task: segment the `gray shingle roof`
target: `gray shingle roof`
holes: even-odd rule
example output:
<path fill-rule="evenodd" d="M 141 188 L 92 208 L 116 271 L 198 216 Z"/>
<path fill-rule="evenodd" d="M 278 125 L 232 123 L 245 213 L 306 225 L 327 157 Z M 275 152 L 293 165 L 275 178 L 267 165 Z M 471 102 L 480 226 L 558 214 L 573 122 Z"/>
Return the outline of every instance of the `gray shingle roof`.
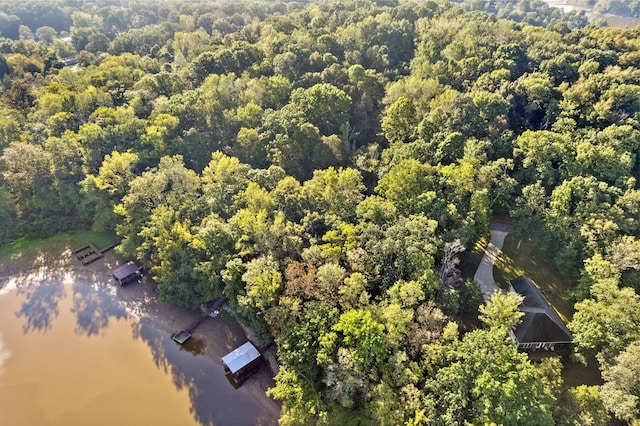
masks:
<path fill-rule="evenodd" d="M 514 333 L 519 343 L 558 342 L 572 342 L 572 335 L 564 323 L 546 299 L 532 280 L 525 276 L 521 276 L 511 281 L 511 285 L 513 290 L 524 297 L 520 310 L 525 313 L 521 323 L 516 326 Z"/>

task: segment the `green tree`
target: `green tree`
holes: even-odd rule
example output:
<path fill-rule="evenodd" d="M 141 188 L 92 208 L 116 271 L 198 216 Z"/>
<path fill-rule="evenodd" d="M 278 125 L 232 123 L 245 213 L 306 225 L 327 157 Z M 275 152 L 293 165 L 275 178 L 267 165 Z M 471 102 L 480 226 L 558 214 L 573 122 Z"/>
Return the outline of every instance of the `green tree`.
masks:
<path fill-rule="evenodd" d="M 320 348 L 319 337 L 337 323 L 339 311 L 325 303 L 318 301 L 308 301 L 303 304 L 301 313 L 295 322 L 288 324 L 288 328 L 278 341 L 278 350 L 279 356 L 285 365 L 307 378 L 312 383 L 317 383 L 321 377 L 321 369 L 317 362 L 317 355 Z"/>
<path fill-rule="evenodd" d="M 194 234 L 188 249 L 194 251 L 197 263 L 193 271 L 194 283 L 194 290 L 200 300 L 209 301 L 223 294 L 224 286 L 222 274 L 227 264 L 232 258 L 234 251 L 234 240 L 230 227 L 217 215 L 213 214 L 204 218 L 198 227 L 194 227 Z"/>
<path fill-rule="evenodd" d="M 437 195 L 435 191 L 435 169 L 428 165 L 422 164 L 416 160 L 403 160 L 380 179 L 376 188 L 376 192 L 393 203 L 400 213 L 405 215 L 412 214 L 418 214 L 428 210 L 429 206 L 435 201 Z"/>
<path fill-rule="evenodd" d="M 534 180 L 541 180 L 546 187 L 551 187 L 567 177 L 567 173 L 566 168 L 571 164 L 569 160 L 573 154 L 573 143 L 566 138 L 566 136 L 547 131 L 526 131 L 516 139 L 514 146 L 514 154 L 523 156 L 522 163 L 524 167 L 534 169 L 536 174 Z"/>
<path fill-rule="evenodd" d="M 447 424 L 467 421 L 476 424 L 490 423 L 507 424 L 554 425 L 551 409 L 555 399 L 542 380 L 541 374 L 531 363 L 526 354 L 518 352 L 508 334 L 510 326 L 517 313 L 517 299 L 512 296 L 497 294 L 492 298 L 484 309 L 484 320 L 490 327 L 486 329 L 475 330 L 466 334 L 462 340 L 455 341 L 448 351 L 446 365 L 438 369 L 433 377 L 427 381 L 426 389 L 432 393 L 436 405 L 437 421 Z"/>
<path fill-rule="evenodd" d="M 98 175 L 88 174 L 80 184 L 83 192 L 93 207 L 94 211 L 94 224 L 101 227 L 114 228 L 117 217 L 114 213 L 114 207 L 127 192 L 131 181 L 135 178 L 134 169 L 139 160 L 138 155 L 129 152 L 121 153 L 116 151 L 106 155 L 104 160 L 98 171 Z"/>
<path fill-rule="evenodd" d="M 205 302 L 211 299 L 211 294 L 200 295 L 196 293 L 194 271 L 197 264 L 195 257 L 195 252 L 190 246 L 194 239 L 190 223 L 179 219 L 176 211 L 170 206 L 159 206 L 153 212 L 138 234 L 143 240 L 142 245 L 138 248 L 139 258 L 153 254 L 151 272 L 158 285 L 158 289 L 161 300 L 173 303 L 186 307 L 190 307 L 200 302 Z"/>
<path fill-rule="evenodd" d="M 124 238 L 118 249 L 125 255 L 138 258 L 144 265 L 151 264 L 157 260 L 157 248 L 155 244 L 154 237 L 157 233 L 171 225 L 169 217 L 168 222 L 164 221 L 170 213 L 179 216 L 183 211 L 187 211 L 192 208 L 198 198 L 200 187 L 200 180 L 196 173 L 185 167 L 181 156 L 161 158 L 157 169 L 146 171 L 131 181 L 128 192 L 114 209 L 115 213 L 122 217 L 116 229 L 117 233 Z M 158 216 L 159 224 L 158 230 L 152 230 L 148 232 L 146 237 L 139 234 L 143 227 L 148 226 L 155 210 L 164 206 L 166 211 Z"/>
<path fill-rule="evenodd" d="M 277 301 L 277 297 L 283 286 L 283 280 L 276 261 L 272 257 L 265 256 L 254 259 L 246 264 L 246 272 L 242 275 L 242 279 L 246 284 L 244 296 L 238 296 L 238 301 L 241 306 L 248 306 L 256 309 L 257 313 L 263 311 L 270 307 Z"/>
<path fill-rule="evenodd" d="M 381 123 L 385 136 L 390 143 L 404 142 L 408 142 L 413 139 L 419 120 L 416 109 L 412 100 L 405 97 L 400 97 L 396 102 L 388 107 L 386 114 Z"/>
<path fill-rule="evenodd" d="M 275 378 L 275 386 L 267 390 L 267 395 L 279 400 L 283 401 L 282 413 L 279 419 L 279 424 L 284 426 L 303 425 L 310 425 L 317 424 L 318 417 L 321 415 L 320 395 L 314 390 L 311 383 L 293 370 L 286 367 L 281 367 Z"/>
<path fill-rule="evenodd" d="M 577 353 L 587 357 L 597 355 L 602 362 L 612 362 L 629 344 L 640 336 L 640 298 L 633 289 L 627 287 L 619 288 L 618 277 L 614 275 L 598 281 L 591 286 L 591 297 L 575 304 L 576 313 L 568 326 L 573 333 Z"/>
<path fill-rule="evenodd" d="M 561 414 L 558 419 L 558 422 L 575 425 L 604 426 L 611 424 L 612 419 L 603 403 L 598 386 L 593 386 L 581 385 L 576 387 L 568 389 L 566 400 L 559 400 L 558 403 Z"/>
<path fill-rule="evenodd" d="M 480 319 L 491 328 L 503 327 L 511 331 L 519 322 L 524 313 L 517 309 L 522 302 L 523 298 L 515 293 L 511 292 L 504 294 L 496 290 L 491 297 L 491 303 L 480 306 Z"/>
<path fill-rule="evenodd" d="M 399 218 L 394 224 L 384 227 L 371 224 L 363 227 L 359 239 L 367 254 L 365 261 L 368 270 L 371 274 L 370 282 L 374 287 L 374 291 L 388 288 L 400 280 L 420 280 L 424 292 L 430 295 L 434 294 L 438 279 L 433 270 L 435 261 L 433 256 L 439 243 L 436 231 L 437 222 L 422 215 L 418 215 L 405 218 Z"/>
<path fill-rule="evenodd" d="M 370 310 L 351 310 L 342 314 L 330 332 L 325 332 L 320 338 L 320 349 L 318 353 L 318 362 L 326 367 L 324 380 L 329 398 L 336 401 L 345 408 L 357 406 L 367 399 L 375 373 L 373 368 L 386 360 L 387 352 L 384 333 L 384 326 L 374 319 Z"/>
<path fill-rule="evenodd" d="M 234 196 L 244 190 L 249 183 L 248 174 L 250 167 L 241 163 L 237 158 L 228 156 L 220 152 L 213 152 L 211 161 L 205 168 L 202 173 L 202 187 L 204 196 L 203 200 L 206 204 L 208 210 L 219 215 L 224 219 L 230 218 L 235 212 L 233 201 Z"/>
<path fill-rule="evenodd" d="M 28 219 L 32 214 L 39 214 L 58 207 L 52 192 L 53 177 L 52 172 L 52 156 L 40 146 L 24 142 L 13 142 L 3 150 L 0 159 L 0 168 L 2 175 L 4 188 L 11 196 L 18 210 L 18 214 Z"/>
<path fill-rule="evenodd" d="M 619 419 L 625 421 L 637 420 L 640 416 L 640 341 L 635 340 L 624 351 L 617 355 L 613 364 L 609 365 L 605 364 L 602 372 L 605 383 L 600 389 L 600 394 L 605 407 Z"/>
<path fill-rule="evenodd" d="M 325 83 L 312 86 L 308 89 L 297 89 L 292 92 L 291 97 L 291 104 L 300 109 L 304 115 L 307 121 L 311 123 L 317 127 L 322 135 L 330 135 L 334 134 L 341 135 L 344 133 L 344 129 L 348 124 L 348 113 L 351 102 L 351 98 L 343 91 L 330 84 Z"/>
<path fill-rule="evenodd" d="M 336 169 L 330 166 L 328 169 L 315 171 L 312 178 L 303 184 L 303 192 L 306 196 L 309 206 L 312 211 L 316 211 L 328 216 L 333 216 L 348 222 L 353 220 L 356 207 L 363 198 L 363 193 L 365 189 L 360 173 L 356 170 L 351 168 L 342 168 Z"/>

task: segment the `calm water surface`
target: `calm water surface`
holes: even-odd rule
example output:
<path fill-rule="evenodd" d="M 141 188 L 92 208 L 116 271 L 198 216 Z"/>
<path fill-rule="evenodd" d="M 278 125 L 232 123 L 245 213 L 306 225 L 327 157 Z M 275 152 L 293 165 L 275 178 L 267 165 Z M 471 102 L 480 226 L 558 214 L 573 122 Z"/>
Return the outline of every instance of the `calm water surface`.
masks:
<path fill-rule="evenodd" d="M 274 424 L 276 420 L 259 399 L 244 388 L 234 389 L 225 378 L 222 366 L 210 358 L 183 350 L 171 340 L 171 336 L 129 315 L 113 296 L 84 285 L 43 284 L 20 289 L 0 290 L 0 425 L 261 425 Z"/>
<path fill-rule="evenodd" d="M 605 20 L 610 27 L 623 27 L 632 28 L 640 24 L 640 19 L 624 16 L 612 14 L 600 14 L 594 13 L 592 9 L 581 5 L 573 4 L 571 0 L 543 0 L 550 6 L 560 8 L 567 12 L 574 11 L 574 10 L 579 12 L 584 11 L 587 17 L 591 19 L 596 18 L 600 18 Z"/>

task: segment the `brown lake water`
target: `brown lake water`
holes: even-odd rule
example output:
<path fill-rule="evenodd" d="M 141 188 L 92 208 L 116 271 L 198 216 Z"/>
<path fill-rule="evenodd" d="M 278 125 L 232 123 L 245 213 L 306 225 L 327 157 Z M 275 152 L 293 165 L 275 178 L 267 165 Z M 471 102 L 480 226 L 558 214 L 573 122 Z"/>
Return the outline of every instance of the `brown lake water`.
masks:
<path fill-rule="evenodd" d="M 277 423 L 277 419 L 264 401 L 244 388 L 234 389 L 226 379 L 222 366 L 212 358 L 188 352 L 173 342 L 170 335 L 129 314 L 114 296 L 83 284 L 51 283 L 14 289 L 0 288 L 0 425 L 25 425 L 268 425 Z"/>

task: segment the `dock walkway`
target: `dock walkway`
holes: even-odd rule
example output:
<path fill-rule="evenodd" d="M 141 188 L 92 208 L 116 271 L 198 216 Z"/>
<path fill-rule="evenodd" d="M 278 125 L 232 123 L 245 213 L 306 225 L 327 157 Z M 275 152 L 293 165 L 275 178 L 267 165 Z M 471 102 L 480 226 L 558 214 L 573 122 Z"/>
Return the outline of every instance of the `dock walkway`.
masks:
<path fill-rule="evenodd" d="M 182 345 L 192 336 L 192 334 L 204 319 L 210 316 L 213 317 L 217 316 L 219 314 L 219 310 L 226 300 L 226 298 L 222 297 L 215 301 L 211 307 L 204 312 L 196 319 L 185 329 L 181 330 L 180 332 L 173 336 L 173 340 Z"/>

